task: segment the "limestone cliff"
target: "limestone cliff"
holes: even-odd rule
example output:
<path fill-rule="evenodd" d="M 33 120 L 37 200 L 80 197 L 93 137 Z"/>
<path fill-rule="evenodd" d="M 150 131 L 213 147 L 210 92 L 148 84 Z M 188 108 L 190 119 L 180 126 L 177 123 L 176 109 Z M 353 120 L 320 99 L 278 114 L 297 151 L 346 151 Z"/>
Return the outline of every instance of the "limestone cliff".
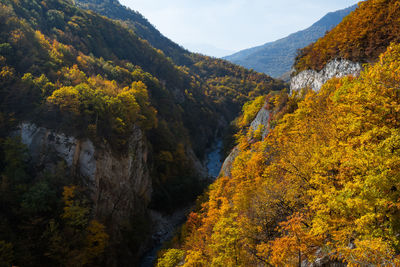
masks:
<path fill-rule="evenodd" d="M 64 160 L 73 177 L 77 177 L 90 189 L 94 212 L 93 216 L 106 224 L 111 235 L 111 245 L 118 244 L 123 238 L 123 233 L 131 221 L 139 216 L 145 216 L 147 207 L 151 199 L 152 185 L 148 167 L 148 146 L 140 127 L 134 127 L 128 143 L 128 153 L 124 155 L 114 153 L 107 144 L 95 146 L 89 139 L 80 139 L 49 129 L 43 128 L 31 123 L 21 123 L 18 133 L 21 137 L 23 143 L 27 146 L 35 166 L 51 171 L 60 160 Z M 135 253 L 142 253 L 145 248 L 145 241 L 139 249 L 135 247 Z M 132 254 L 127 256 L 135 259 L 138 255 Z M 114 250 L 109 253 L 118 253 Z M 130 254 L 129 250 L 123 252 Z M 116 263 L 109 263 L 115 266 Z"/>
<path fill-rule="evenodd" d="M 239 152 L 240 152 L 238 147 L 235 147 L 230 153 L 226 159 L 225 159 L 221 168 L 220 174 L 218 175 L 223 176 L 231 177 L 231 172 L 233 164 L 236 158 L 239 154 Z"/>
<path fill-rule="evenodd" d="M 269 132 L 269 128 L 270 128 L 269 124 L 271 116 L 271 114 L 269 110 L 267 109 L 267 105 L 265 104 L 258 113 L 256 117 L 252 122 L 250 126 L 250 129 L 253 133 L 261 127 L 262 127 L 261 132 L 261 136 L 263 140 Z"/>
<path fill-rule="evenodd" d="M 351 61 L 343 59 L 336 59 L 329 62 L 322 70 L 318 72 L 314 70 L 306 70 L 301 72 L 295 76 L 291 78 L 290 87 L 291 92 L 300 90 L 304 88 L 309 88 L 315 91 L 319 91 L 323 84 L 333 77 L 343 77 L 349 75 L 353 75 L 358 76 L 362 68 L 361 63 L 355 63 Z"/>

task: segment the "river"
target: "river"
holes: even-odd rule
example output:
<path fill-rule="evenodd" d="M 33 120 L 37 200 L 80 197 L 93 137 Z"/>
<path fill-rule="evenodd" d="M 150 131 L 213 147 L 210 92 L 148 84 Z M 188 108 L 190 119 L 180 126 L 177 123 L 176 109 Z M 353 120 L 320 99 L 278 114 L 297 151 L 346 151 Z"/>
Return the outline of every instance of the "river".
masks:
<path fill-rule="evenodd" d="M 158 232 L 153 235 L 153 239 L 157 241 L 154 247 L 144 255 L 140 263 L 140 267 L 153 267 L 157 258 L 157 252 L 161 249 L 164 242 L 169 241 L 173 237 L 175 230 L 179 227 L 185 222 L 187 214 L 189 213 L 192 205 L 177 211 L 170 215 L 163 215 L 157 212 L 152 211 L 152 217 L 156 219 L 161 226 L 161 230 L 157 231 Z M 219 174 L 222 164 L 222 155 L 223 143 L 221 139 L 217 139 L 207 151 L 206 154 L 207 154 L 205 163 L 209 177 L 213 180 L 217 178 Z"/>
<path fill-rule="evenodd" d="M 211 147 L 207 155 L 206 168 L 207 166 L 208 175 L 214 179 L 217 178 L 220 172 L 222 164 L 222 155 L 223 143 L 221 139 L 217 139 Z"/>

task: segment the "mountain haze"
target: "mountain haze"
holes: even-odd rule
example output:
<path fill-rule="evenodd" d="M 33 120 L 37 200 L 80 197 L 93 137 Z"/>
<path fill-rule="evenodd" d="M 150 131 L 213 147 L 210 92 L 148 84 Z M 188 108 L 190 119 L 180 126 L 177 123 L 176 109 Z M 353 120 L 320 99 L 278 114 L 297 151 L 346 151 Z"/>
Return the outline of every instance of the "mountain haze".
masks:
<path fill-rule="evenodd" d="M 343 18 L 353 11 L 358 5 L 354 5 L 345 9 L 329 13 L 310 27 L 304 30 L 292 34 L 284 38 L 256 47 L 247 49 L 226 57 L 224 58 L 232 62 L 251 69 L 271 75 L 273 77 L 279 77 L 290 71 L 294 62 L 297 50 L 306 46 L 315 41 L 341 22 Z"/>
<path fill-rule="evenodd" d="M 222 58 L 223 57 L 231 54 L 235 52 L 232 50 L 228 50 L 220 48 L 210 44 L 204 43 L 185 43 L 182 45 L 190 51 L 201 54 L 218 58 Z"/>

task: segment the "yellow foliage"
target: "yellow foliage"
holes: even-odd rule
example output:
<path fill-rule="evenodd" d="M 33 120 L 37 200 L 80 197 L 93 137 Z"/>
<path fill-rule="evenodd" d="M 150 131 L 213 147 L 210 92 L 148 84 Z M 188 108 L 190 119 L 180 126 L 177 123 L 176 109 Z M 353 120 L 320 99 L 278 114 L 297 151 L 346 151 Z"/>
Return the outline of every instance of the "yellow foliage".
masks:
<path fill-rule="evenodd" d="M 48 103 L 50 103 L 59 106 L 60 110 L 65 111 L 67 111 L 77 115 L 81 114 L 80 113 L 80 108 L 79 91 L 77 90 L 73 87 L 62 87 L 59 89 L 54 91 L 52 95 L 47 99 Z"/>
<path fill-rule="evenodd" d="M 296 266 L 304 260 L 311 262 L 317 257 L 328 257 L 332 260 L 347 263 L 351 266 L 365 266 L 373 264 L 379 266 L 399 264 L 400 234 L 400 59 L 400 45 L 392 44 L 375 65 L 367 66 L 358 78 L 347 77 L 328 81 L 319 92 L 308 92 L 295 111 L 282 117 L 266 139 L 259 142 L 251 142 L 245 137 L 239 139 L 240 152 L 233 165 L 232 178 L 220 177 L 210 188 L 208 201 L 202 205 L 202 210 L 190 217 L 189 233 L 184 246 L 187 261 L 193 266 L 256 266 L 262 264 L 272 266 Z"/>
<path fill-rule="evenodd" d="M 103 253 L 107 244 L 109 237 L 108 235 L 105 231 L 105 226 L 97 221 L 96 220 L 92 220 L 88 226 L 86 230 L 87 232 L 86 242 L 85 253 L 86 254 L 88 258 L 93 259 L 97 257 Z"/>
<path fill-rule="evenodd" d="M 243 107 L 242 111 L 242 115 L 239 120 L 238 123 L 239 128 L 242 128 L 248 126 L 251 122 L 254 119 L 261 108 L 265 103 L 266 96 L 259 96 L 254 100 L 246 103 Z"/>

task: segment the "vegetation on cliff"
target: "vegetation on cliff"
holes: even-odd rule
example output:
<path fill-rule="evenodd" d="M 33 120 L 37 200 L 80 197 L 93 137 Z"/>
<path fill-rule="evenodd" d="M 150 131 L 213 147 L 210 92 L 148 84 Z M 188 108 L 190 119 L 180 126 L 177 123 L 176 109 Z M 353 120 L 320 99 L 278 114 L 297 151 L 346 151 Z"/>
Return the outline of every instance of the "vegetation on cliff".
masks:
<path fill-rule="evenodd" d="M 53 172 L 37 172 L 28 162 L 29 157 L 25 146 L 17 139 L 8 137 L 9 132 L 3 130 L 13 128 L 13 120 L 0 114 L 1 131 L 0 136 L 0 255 L 0 266 L 4 267 L 16 264 L 23 266 L 95 266 L 101 263 L 109 237 L 104 225 L 94 219 L 89 215 L 93 212 L 89 199 L 89 193 L 83 186 L 70 186 L 73 178 L 69 176 L 64 162 L 59 162 L 55 167 Z"/>
<path fill-rule="evenodd" d="M 340 79 L 335 78 L 326 83 L 319 92 L 308 91 L 303 98 L 293 95 L 287 98 L 295 109 L 287 109 L 284 116 L 276 118 L 277 125 L 264 140 L 240 138 L 240 153 L 233 164 L 232 178 L 220 177 L 210 188 L 206 195 L 207 199 L 196 212 L 191 213 L 186 224 L 183 228 L 181 238 L 174 249 L 166 251 L 157 266 L 175 266 L 180 261 L 185 266 L 298 266 L 303 262 L 312 262 L 318 258 L 327 258 L 331 261 L 346 263 L 351 266 L 384 265 L 400 265 L 399 233 L 400 210 L 399 171 L 400 165 L 399 148 L 400 97 L 399 93 L 400 73 L 400 45 L 392 44 L 374 65 L 368 65 L 358 78 L 347 77 Z M 282 103 L 278 94 L 271 102 Z M 277 105 L 270 107 L 271 112 L 276 115 Z"/>

